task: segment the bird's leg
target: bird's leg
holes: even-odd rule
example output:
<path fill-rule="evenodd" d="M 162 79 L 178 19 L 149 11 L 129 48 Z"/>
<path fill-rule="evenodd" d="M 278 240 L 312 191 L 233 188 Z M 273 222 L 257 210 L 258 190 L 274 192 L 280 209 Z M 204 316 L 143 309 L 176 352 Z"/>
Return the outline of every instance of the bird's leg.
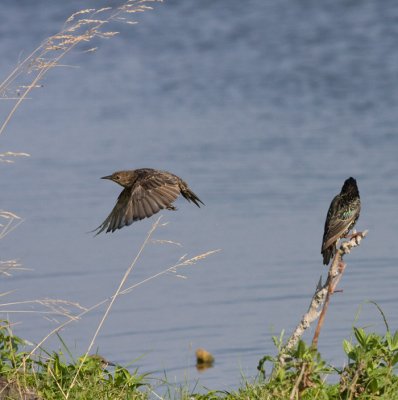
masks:
<path fill-rule="evenodd" d="M 362 236 L 362 232 L 354 232 L 356 233 L 352 233 L 352 234 L 347 236 L 347 239 L 352 240 L 350 239 L 356 238 Z"/>
<path fill-rule="evenodd" d="M 362 235 L 362 232 L 358 232 L 354 229 L 352 232 L 352 234 L 348 234 L 343 237 L 346 239 L 351 240 L 352 238 L 356 238 L 358 236 Z"/>

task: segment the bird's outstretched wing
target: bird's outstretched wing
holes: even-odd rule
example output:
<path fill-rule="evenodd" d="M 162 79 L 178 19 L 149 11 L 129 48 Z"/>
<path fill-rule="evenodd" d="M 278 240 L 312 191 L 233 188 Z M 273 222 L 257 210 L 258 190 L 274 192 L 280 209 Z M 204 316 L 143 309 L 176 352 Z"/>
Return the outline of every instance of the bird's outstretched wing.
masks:
<path fill-rule="evenodd" d="M 124 189 L 119 196 L 117 202 L 112 211 L 102 224 L 96 229 L 97 235 L 105 230 L 112 233 L 116 230 L 129 225 L 136 221 L 149 217 L 163 209 L 175 209 L 171 204 L 176 200 L 180 193 L 180 189 L 178 183 L 178 178 L 170 174 L 159 172 L 148 175 L 142 178 L 131 187 Z"/>

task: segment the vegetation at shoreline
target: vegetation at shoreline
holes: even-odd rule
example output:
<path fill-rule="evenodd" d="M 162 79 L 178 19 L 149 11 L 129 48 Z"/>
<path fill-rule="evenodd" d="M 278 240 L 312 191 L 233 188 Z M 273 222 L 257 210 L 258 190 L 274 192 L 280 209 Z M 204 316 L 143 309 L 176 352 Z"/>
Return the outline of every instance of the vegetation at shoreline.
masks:
<path fill-rule="evenodd" d="M 136 400 L 151 399 L 212 400 L 216 399 L 233 400 L 268 400 L 280 399 L 293 400 L 328 399 L 332 400 L 375 399 L 398 400 L 398 331 L 392 334 L 385 319 L 386 331 L 383 336 L 354 326 L 352 340 L 344 340 L 342 345 L 347 358 L 346 365 L 339 367 L 331 366 L 322 357 L 314 345 L 308 345 L 300 338 L 305 330 L 319 316 L 318 309 L 324 303 L 329 304 L 329 299 L 344 271 L 342 257 L 359 244 L 357 237 L 350 248 L 340 250 L 330 268 L 328 279 L 324 285 L 320 285 L 314 295 L 309 312 L 304 316 L 298 333 L 285 342 L 281 338 L 273 337 L 277 355 L 266 355 L 259 361 L 257 377 L 252 381 L 246 380 L 238 390 L 229 392 L 213 390 L 200 393 L 197 385 L 194 389 L 173 384 L 127 366 L 113 365 L 91 351 L 104 323 L 110 312 L 117 297 L 129 293 L 138 286 L 165 274 L 173 274 L 181 278 L 178 270 L 196 263 L 219 250 L 214 250 L 189 258 L 181 257 L 175 264 L 132 286 L 125 287 L 125 283 L 149 240 L 156 241 L 150 236 L 159 225 L 159 219 L 152 228 L 139 251 L 121 279 L 116 292 L 89 308 L 59 300 L 32 300 L 20 302 L 48 308 L 64 321 L 33 347 L 29 342 L 13 334 L 10 321 L 0 321 L 0 399 L 18 400 L 63 399 L 129 399 Z M 108 23 L 116 23 L 121 20 L 132 25 L 136 23 L 130 16 L 151 9 L 148 4 L 158 2 L 162 0 L 130 0 L 121 2 L 121 6 L 77 11 L 67 19 L 62 30 L 45 41 L 12 71 L 0 86 L 0 96 L 8 100 L 11 105 L 5 119 L 0 124 L 0 135 L 4 132 L 20 105 L 34 89 L 39 88 L 44 75 L 53 68 L 73 49 L 94 39 L 111 39 L 119 33 L 108 29 Z M 48 338 L 101 305 L 106 305 L 105 312 L 92 338 L 86 353 L 75 359 L 61 339 L 63 350 L 55 351 L 47 350 L 44 344 Z M 0 217 L 8 222 L 0 225 L 0 239 L 16 228 L 23 220 L 9 211 L 0 210 Z M 17 260 L 0 260 L 0 272 L 6 274 L 21 267 Z M 0 162 L 10 163 L 14 157 L 29 156 L 25 153 L 6 152 L 0 154 Z M 30 84 L 21 86 L 20 79 L 28 74 L 34 75 Z M 96 52 L 95 46 L 85 52 Z M 73 308 L 73 312 L 65 311 L 67 306 Z"/>
<path fill-rule="evenodd" d="M 354 341 L 344 340 L 343 347 L 348 359 L 347 364 L 340 368 L 333 367 L 326 362 L 317 351 L 300 340 L 296 348 L 289 352 L 289 356 L 283 364 L 277 356 L 264 356 L 259 363 L 259 375 L 254 382 L 246 381 L 243 386 L 234 392 L 212 391 L 202 394 L 190 392 L 186 387 L 177 388 L 170 384 L 147 374 L 142 374 L 135 370 L 131 372 L 125 367 L 113 364 L 97 355 L 85 355 L 74 361 L 66 347 L 66 352 L 72 361 L 68 361 L 62 351 L 49 353 L 42 348 L 39 355 L 27 358 L 26 342 L 13 334 L 9 324 L 3 320 L 0 325 L 0 399 L 72 399 L 123 399 L 142 400 L 151 398 L 191 400 L 207 400 L 222 399 L 226 400 L 319 399 L 323 400 L 382 399 L 391 400 L 398 399 L 398 378 L 397 374 L 398 354 L 398 330 L 393 335 L 388 329 L 384 335 L 368 333 L 363 328 L 353 328 Z M 274 337 L 274 342 L 280 351 L 282 342 L 281 338 Z M 327 378 L 331 378 L 338 383 L 328 383 Z M 71 385 L 77 375 L 76 384 Z M 163 390 L 163 386 L 168 386 L 169 390 Z M 158 394 L 163 391 L 167 394 Z"/>
<path fill-rule="evenodd" d="M 0 399 L 59 399 L 66 398 L 69 390 L 69 399 L 129 399 L 140 400 L 148 397 L 139 389 L 145 385 L 145 375 L 141 375 L 136 371 L 131 373 L 127 368 L 117 365 L 111 367 L 109 362 L 97 355 L 82 357 L 75 361 L 68 361 L 62 351 L 50 353 L 42 349 L 40 354 L 31 357 L 27 357 L 29 353 L 23 349 L 26 345 L 25 341 L 13 334 L 9 325 L 6 321 L 2 321 L 0 327 Z M 77 375 L 76 384 L 71 385 Z"/>

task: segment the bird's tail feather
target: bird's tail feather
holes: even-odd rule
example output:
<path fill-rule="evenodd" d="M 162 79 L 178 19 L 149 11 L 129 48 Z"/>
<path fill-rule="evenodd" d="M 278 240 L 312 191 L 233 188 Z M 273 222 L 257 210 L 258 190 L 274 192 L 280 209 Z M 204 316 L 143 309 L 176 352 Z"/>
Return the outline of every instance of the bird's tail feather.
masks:
<path fill-rule="evenodd" d="M 204 204 L 198 197 L 195 193 L 188 188 L 184 188 L 181 192 L 182 196 L 187 200 L 194 203 L 197 207 L 200 207 L 200 202 L 203 206 Z"/>
<path fill-rule="evenodd" d="M 335 245 L 332 245 L 327 248 L 322 250 L 323 259 L 323 263 L 324 265 L 328 265 L 330 261 L 334 256 L 336 249 Z"/>

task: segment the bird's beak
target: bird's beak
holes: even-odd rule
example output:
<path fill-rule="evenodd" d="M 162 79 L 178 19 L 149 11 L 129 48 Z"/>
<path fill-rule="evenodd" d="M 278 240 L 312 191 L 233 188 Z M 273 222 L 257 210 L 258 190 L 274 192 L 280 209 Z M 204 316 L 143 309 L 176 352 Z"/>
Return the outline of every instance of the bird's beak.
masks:
<path fill-rule="evenodd" d="M 108 175 L 110 176 L 106 176 L 99 178 L 102 179 L 107 179 L 112 180 L 112 175 Z"/>

